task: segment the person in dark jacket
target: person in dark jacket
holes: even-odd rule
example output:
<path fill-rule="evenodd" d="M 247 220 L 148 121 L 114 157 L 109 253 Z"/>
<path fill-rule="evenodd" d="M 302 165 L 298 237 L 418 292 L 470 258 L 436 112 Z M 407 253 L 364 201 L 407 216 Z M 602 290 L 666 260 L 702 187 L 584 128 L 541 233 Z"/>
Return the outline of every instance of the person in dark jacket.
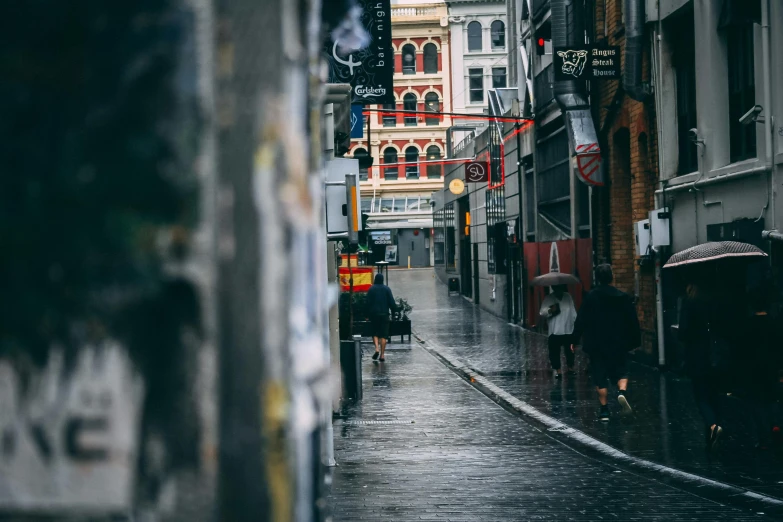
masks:
<path fill-rule="evenodd" d="M 375 351 L 372 358 L 375 360 L 385 361 L 385 353 L 387 340 L 389 336 L 389 332 L 390 312 L 396 311 L 397 307 L 391 289 L 385 284 L 383 275 L 379 273 L 374 277 L 374 283 L 369 290 L 366 297 L 366 302 L 367 312 L 369 316 Z"/>
<path fill-rule="evenodd" d="M 694 396 L 705 425 L 705 436 L 708 449 L 714 449 L 722 438 L 723 430 L 723 404 L 736 374 L 732 351 L 733 325 L 739 321 L 740 314 L 735 315 L 730 311 L 734 309 L 720 293 L 715 289 L 716 285 L 694 281 L 688 285 L 680 313 L 678 336 L 685 348 L 685 372 L 691 379 Z"/>
<path fill-rule="evenodd" d="M 627 294 L 612 286 L 613 274 L 611 266 L 607 264 L 596 266 L 595 273 L 598 286 L 588 293 L 578 313 L 575 325 L 573 338 L 575 343 L 582 339 L 582 350 L 589 356 L 592 377 L 597 390 L 600 404 L 599 417 L 601 421 L 609 421 L 608 394 L 608 382 L 611 380 L 617 383 L 618 391 L 617 399 L 625 413 L 631 413 L 632 409 L 628 399 L 628 352 L 640 346 L 640 328 L 632 298 Z"/>

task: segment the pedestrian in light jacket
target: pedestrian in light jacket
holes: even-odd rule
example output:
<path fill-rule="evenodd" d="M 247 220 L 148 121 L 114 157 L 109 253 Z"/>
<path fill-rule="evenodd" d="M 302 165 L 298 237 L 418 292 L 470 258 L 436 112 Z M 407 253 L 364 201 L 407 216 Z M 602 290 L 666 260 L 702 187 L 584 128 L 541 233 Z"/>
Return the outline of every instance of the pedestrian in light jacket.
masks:
<path fill-rule="evenodd" d="M 577 314 L 574 303 L 565 285 L 552 286 L 552 292 L 544 299 L 540 308 L 540 316 L 547 320 L 548 332 L 548 344 L 550 363 L 557 379 L 562 378 L 561 363 L 561 350 L 565 350 L 568 373 L 574 374 L 574 353 L 572 344 L 572 335 Z"/>
<path fill-rule="evenodd" d="M 608 384 L 610 380 L 617 383 L 618 390 L 617 399 L 625 413 L 632 413 L 628 397 L 628 352 L 640 346 L 640 328 L 632 298 L 627 294 L 612 286 L 613 272 L 610 265 L 603 264 L 596 267 L 595 276 L 598 286 L 588 293 L 579 311 L 575 324 L 573 337 L 575 343 L 582 339 L 582 349 L 590 358 L 591 375 L 597 390 L 600 405 L 599 416 L 600 421 L 609 421 L 608 394 Z"/>

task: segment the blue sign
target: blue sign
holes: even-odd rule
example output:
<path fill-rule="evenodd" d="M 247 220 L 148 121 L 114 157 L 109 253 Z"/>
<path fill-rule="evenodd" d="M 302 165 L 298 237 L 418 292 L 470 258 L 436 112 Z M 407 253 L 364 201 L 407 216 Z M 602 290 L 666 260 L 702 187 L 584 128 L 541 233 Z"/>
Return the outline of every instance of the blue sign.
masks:
<path fill-rule="evenodd" d="M 351 105 L 351 124 L 350 139 L 360 139 L 364 137 L 364 120 L 363 111 L 364 107 L 361 105 Z"/>

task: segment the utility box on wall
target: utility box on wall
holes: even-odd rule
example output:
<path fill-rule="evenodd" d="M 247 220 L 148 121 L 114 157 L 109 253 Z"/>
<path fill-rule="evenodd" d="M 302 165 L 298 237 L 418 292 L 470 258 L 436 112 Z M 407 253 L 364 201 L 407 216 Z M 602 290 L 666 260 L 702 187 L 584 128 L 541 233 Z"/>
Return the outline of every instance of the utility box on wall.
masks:
<path fill-rule="evenodd" d="M 670 229 L 670 217 L 668 208 L 652 210 L 649 214 L 651 245 L 654 247 L 671 246 Z"/>
<path fill-rule="evenodd" d="M 651 245 L 650 226 L 650 219 L 634 223 L 636 246 L 636 254 L 640 256 L 645 256 L 649 254 L 648 250 Z"/>

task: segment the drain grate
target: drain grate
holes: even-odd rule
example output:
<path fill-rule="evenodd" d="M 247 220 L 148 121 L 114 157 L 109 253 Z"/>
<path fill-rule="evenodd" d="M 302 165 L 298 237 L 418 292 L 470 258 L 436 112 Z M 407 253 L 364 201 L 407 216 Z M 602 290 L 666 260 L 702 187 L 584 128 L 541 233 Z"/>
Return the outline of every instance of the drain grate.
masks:
<path fill-rule="evenodd" d="M 352 425 L 406 425 L 416 423 L 412 419 L 411 421 L 397 420 L 353 420 L 351 421 L 346 421 L 345 424 Z"/>

